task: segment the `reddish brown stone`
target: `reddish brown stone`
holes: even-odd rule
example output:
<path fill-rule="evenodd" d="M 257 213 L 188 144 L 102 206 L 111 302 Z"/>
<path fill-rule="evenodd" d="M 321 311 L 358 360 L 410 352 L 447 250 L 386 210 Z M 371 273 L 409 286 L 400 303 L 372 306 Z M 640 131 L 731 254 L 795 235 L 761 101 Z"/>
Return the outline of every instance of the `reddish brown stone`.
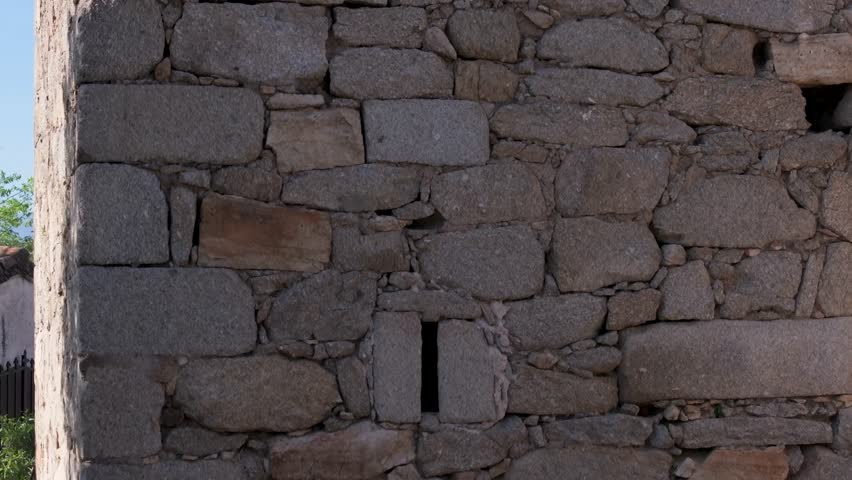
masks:
<path fill-rule="evenodd" d="M 199 265 L 249 269 L 274 269 L 304 271 L 320 271 L 330 259 L 332 230 L 328 214 L 300 208 L 279 207 L 228 196 L 208 195 L 202 204 L 199 246 Z"/>
<path fill-rule="evenodd" d="M 722 449 L 716 449 L 709 456 L 698 468 L 691 478 L 693 480 L 786 480 L 788 473 L 788 461 L 783 447 L 772 447 L 764 449 L 746 449 L 742 450 Z"/>

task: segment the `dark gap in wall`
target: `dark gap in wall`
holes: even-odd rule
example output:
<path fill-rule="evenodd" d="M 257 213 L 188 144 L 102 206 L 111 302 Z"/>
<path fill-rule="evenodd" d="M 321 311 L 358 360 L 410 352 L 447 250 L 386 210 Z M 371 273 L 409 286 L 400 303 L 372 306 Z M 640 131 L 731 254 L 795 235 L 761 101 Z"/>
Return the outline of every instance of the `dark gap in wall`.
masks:
<path fill-rule="evenodd" d="M 431 215 L 427 217 L 421 219 L 415 220 L 409 225 L 408 229 L 420 230 L 424 230 L 439 229 L 444 225 L 445 221 L 444 217 L 437 212 L 436 212 Z"/>
<path fill-rule="evenodd" d="M 769 60 L 769 43 L 765 41 L 756 44 L 753 50 L 752 57 L 754 66 L 757 71 L 765 70 L 765 68 Z"/>
<path fill-rule="evenodd" d="M 392 216 L 393 214 L 393 210 L 378 210 L 375 212 L 377 216 Z"/>
<path fill-rule="evenodd" d="M 195 225 L 193 231 L 193 246 L 199 247 L 200 243 L 200 232 L 202 205 L 202 200 L 201 196 L 196 196 L 196 208 Z"/>
<path fill-rule="evenodd" d="M 421 363 L 421 411 L 437 413 L 439 409 L 438 380 L 438 347 L 437 342 L 438 326 L 438 322 L 421 322 L 421 329 L 422 350 Z"/>
<path fill-rule="evenodd" d="M 809 88 L 803 88 L 802 92 L 806 102 L 806 118 L 811 124 L 811 131 L 818 132 L 832 130 L 833 126 L 833 116 L 836 108 L 844 96 L 847 85 L 831 85 Z"/>

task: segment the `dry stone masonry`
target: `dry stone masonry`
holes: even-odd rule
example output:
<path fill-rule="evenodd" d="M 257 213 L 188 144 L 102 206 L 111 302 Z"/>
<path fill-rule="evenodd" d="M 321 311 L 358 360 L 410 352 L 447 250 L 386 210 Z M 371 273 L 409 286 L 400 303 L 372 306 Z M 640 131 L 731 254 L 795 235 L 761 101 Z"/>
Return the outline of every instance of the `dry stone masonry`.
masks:
<path fill-rule="evenodd" d="M 39 479 L 129 480 L 588 480 L 849 480 L 852 469 L 852 3 L 846 0 L 351 0 L 238 1 L 218 0 L 38 0 L 36 301 Z"/>

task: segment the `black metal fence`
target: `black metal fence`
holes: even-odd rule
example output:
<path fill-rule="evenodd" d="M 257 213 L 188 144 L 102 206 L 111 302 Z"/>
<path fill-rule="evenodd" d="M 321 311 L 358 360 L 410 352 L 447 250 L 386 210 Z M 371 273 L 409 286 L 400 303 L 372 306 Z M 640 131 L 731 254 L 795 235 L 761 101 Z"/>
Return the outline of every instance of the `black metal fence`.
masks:
<path fill-rule="evenodd" d="M 11 417 L 18 417 L 28 412 L 31 414 L 34 410 L 34 360 L 27 358 L 26 351 L 21 357 L 15 358 L 13 362 L 7 362 L 5 367 L 0 366 L 0 415 Z"/>

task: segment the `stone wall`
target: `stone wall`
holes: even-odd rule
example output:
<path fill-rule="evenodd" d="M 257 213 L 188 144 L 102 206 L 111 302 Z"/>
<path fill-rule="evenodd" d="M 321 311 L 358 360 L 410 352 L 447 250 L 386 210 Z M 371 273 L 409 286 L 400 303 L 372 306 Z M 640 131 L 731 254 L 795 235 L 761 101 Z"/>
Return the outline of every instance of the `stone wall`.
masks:
<path fill-rule="evenodd" d="M 852 463 L 852 291 L 852 173 L 848 172 L 852 69 L 852 12 L 844 0 L 532 0 L 528 2 L 400 0 L 306 0 L 304 4 L 162 0 L 43 0 L 39 3 L 38 194 L 39 478 L 132 479 L 588 479 L 846 479 Z"/>
<path fill-rule="evenodd" d="M 5 365 L 12 362 L 26 353 L 32 359 L 34 348 L 34 326 L 33 267 L 27 250 L 14 247 L 8 247 L 0 246 L 0 365 Z"/>

